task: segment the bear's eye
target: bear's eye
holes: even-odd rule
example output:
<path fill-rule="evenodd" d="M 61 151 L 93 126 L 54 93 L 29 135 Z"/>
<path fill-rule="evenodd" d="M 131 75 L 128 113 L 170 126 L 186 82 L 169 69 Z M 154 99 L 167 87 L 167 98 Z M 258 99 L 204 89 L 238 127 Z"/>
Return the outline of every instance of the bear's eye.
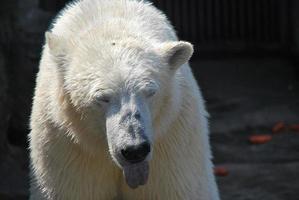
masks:
<path fill-rule="evenodd" d="M 154 96 L 157 92 L 159 87 L 157 83 L 151 81 L 147 83 L 146 82 L 145 87 L 142 87 L 141 90 L 145 97 L 149 98 Z"/>
<path fill-rule="evenodd" d="M 144 91 L 145 96 L 149 98 L 154 96 L 156 94 L 157 90 L 156 88 L 149 88 L 145 90 Z"/>
<path fill-rule="evenodd" d="M 110 103 L 111 99 L 111 97 L 105 94 L 101 95 L 96 96 L 96 102 L 102 105 L 105 105 Z"/>

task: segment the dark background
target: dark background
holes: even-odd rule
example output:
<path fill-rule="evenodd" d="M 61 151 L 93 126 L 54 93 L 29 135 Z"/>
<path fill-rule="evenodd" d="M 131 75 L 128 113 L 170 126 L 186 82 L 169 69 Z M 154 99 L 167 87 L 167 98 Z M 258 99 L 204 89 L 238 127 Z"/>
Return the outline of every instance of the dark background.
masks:
<path fill-rule="evenodd" d="M 299 124 L 299 1 L 295 0 L 180 0 L 153 0 L 154 4 L 167 13 L 181 39 L 191 41 L 195 46 L 195 54 L 191 62 L 194 73 L 203 91 L 211 117 L 210 121 L 211 129 L 211 138 L 214 155 L 214 161 L 217 166 L 225 167 L 229 172 L 228 176 L 217 177 L 222 199 L 259 200 L 297 200 L 299 193 L 299 132 L 285 128 L 280 134 L 273 134 L 271 128 L 276 122 L 283 121 L 286 125 Z M 62 0 L 1 0 L 0 5 L 0 199 L 28 199 L 28 146 L 27 139 L 29 119 L 36 74 L 44 40 L 44 33 L 59 10 L 65 5 L 66 1 Z M 273 137 L 271 141 L 265 144 L 259 145 L 250 144 L 247 139 L 253 134 L 268 134 Z"/>

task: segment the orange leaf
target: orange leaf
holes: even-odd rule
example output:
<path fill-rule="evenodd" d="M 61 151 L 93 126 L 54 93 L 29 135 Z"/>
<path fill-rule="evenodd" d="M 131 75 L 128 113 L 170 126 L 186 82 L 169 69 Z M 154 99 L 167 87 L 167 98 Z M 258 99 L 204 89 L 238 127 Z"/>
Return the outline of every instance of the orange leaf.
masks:
<path fill-rule="evenodd" d="M 227 176 L 229 174 L 228 170 L 224 167 L 215 167 L 214 170 L 214 174 L 217 176 Z"/>
<path fill-rule="evenodd" d="M 272 132 L 275 133 L 277 133 L 283 131 L 285 128 L 286 127 L 284 122 L 277 122 L 272 128 Z"/>
<path fill-rule="evenodd" d="M 290 130 L 294 131 L 299 132 L 299 124 L 292 124 L 294 125 L 290 125 L 289 128 Z"/>
<path fill-rule="evenodd" d="M 266 135 L 267 134 L 263 135 L 253 135 L 249 137 L 249 140 L 251 144 L 263 144 L 269 142 L 271 139 L 272 141 L 272 136 L 270 135 Z"/>

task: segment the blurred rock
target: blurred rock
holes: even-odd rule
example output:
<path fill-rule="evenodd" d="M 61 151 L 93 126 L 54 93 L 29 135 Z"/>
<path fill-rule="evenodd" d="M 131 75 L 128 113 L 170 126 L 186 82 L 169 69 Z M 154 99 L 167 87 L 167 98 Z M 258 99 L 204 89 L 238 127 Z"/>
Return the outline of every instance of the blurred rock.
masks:
<path fill-rule="evenodd" d="M 12 109 L 11 110 L 12 117 L 10 121 L 9 131 L 9 135 L 11 142 L 17 145 L 25 146 L 27 140 L 26 136 L 28 132 L 28 128 L 31 105 L 33 94 L 33 90 L 35 82 L 35 75 L 38 70 L 38 66 L 44 38 L 44 33 L 47 29 L 50 19 L 51 21 L 52 14 L 43 11 L 36 7 L 34 7 L 35 3 L 33 2 L 30 9 L 23 9 L 20 7 L 16 20 L 15 29 L 17 30 L 15 34 L 15 40 L 13 40 L 11 46 L 15 46 L 10 55 L 10 62 L 9 75 L 10 89 L 9 87 L 10 95 L 14 98 L 11 98 Z"/>
<path fill-rule="evenodd" d="M 26 177 L 28 176 L 27 167 L 27 157 L 25 152 L 22 148 L 12 146 L 8 140 L 7 135 L 8 126 L 8 122 L 10 117 L 10 111 L 8 106 L 8 87 L 7 74 L 5 68 L 6 64 L 5 59 L 0 48 L 0 111 L 1 109 L 0 116 L 0 178 L 0 199 L 21 199 L 28 195 L 28 182 Z"/>
<path fill-rule="evenodd" d="M 53 15 L 54 14 L 43 11 L 38 8 L 38 0 L 30 0 L 26 1 L 18 0 L 6 0 L 1 1 L 0 12 L 0 111 L 0 178 L 0 200 L 11 199 L 28 199 L 29 191 L 28 168 L 27 135 L 29 131 L 29 119 L 34 86 L 35 82 L 35 75 L 38 70 L 38 66 L 44 38 L 44 33 Z"/>
<path fill-rule="evenodd" d="M 5 66 L 5 62 L 4 58 L 3 53 L 0 48 L 0 86 L 1 84 L 0 91 L 0 111 L 1 109 L 0 116 L 0 161 L 2 156 L 6 154 L 8 150 L 7 148 L 8 144 L 7 137 L 7 132 L 9 116 L 9 110 L 7 106 L 8 95 L 7 92 L 8 86 L 6 76 Z"/>
<path fill-rule="evenodd" d="M 4 155 L 2 155 L 0 165 L 0 199 L 13 199 L 17 200 L 24 199 L 28 199 L 29 193 L 29 181 L 28 164 L 26 152 L 23 149 L 9 145 L 8 152 Z"/>

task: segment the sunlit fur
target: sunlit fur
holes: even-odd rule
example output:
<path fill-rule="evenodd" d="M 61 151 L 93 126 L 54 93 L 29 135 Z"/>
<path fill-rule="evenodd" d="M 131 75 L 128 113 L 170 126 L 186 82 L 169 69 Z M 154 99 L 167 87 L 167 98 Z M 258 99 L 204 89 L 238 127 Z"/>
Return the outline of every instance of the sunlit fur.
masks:
<path fill-rule="evenodd" d="M 41 59 L 34 99 L 31 121 L 30 146 L 31 154 L 31 192 L 30 199 L 35 200 L 43 199 L 102 200 L 118 199 L 123 200 L 167 200 L 219 200 L 218 191 L 212 171 L 211 155 L 208 132 L 207 114 L 201 94 L 187 62 L 192 53 L 192 45 L 178 41 L 172 27 L 162 13 L 148 3 L 142 1 L 124 0 L 82 0 L 72 4 L 63 11 L 54 23 L 52 34 L 48 34 Z M 151 137 L 153 148 L 150 163 L 150 172 L 147 184 L 134 190 L 129 188 L 124 180 L 121 169 L 113 160 L 113 155 L 107 141 L 105 123 L 105 108 L 96 104 L 97 94 L 103 90 L 113 90 L 118 99 L 125 98 L 119 88 L 136 93 L 136 85 L 144 86 L 154 80 L 159 88 L 156 95 L 146 104 L 151 117 L 151 124 L 146 125 L 152 127 Z M 172 52 L 181 49 L 176 58 L 171 58 Z"/>

